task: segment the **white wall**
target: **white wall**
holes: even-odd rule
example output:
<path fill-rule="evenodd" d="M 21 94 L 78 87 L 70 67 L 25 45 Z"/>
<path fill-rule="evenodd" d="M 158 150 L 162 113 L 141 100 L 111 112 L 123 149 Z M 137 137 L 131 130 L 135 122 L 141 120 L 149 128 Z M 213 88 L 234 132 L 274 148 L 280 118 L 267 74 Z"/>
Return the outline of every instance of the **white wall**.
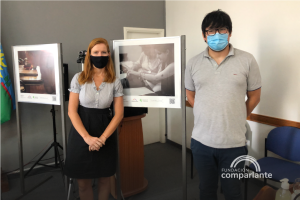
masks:
<path fill-rule="evenodd" d="M 208 46 L 203 42 L 201 27 L 202 21 L 206 14 L 214 10 L 220 9 L 228 13 L 232 19 L 233 27 L 232 37 L 230 41 L 234 47 L 249 52 L 253 54 L 259 64 L 262 77 L 262 91 L 261 102 L 253 112 L 259 114 L 295 121 L 300 121 L 300 66 L 299 62 L 300 50 L 300 39 L 299 35 L 300 31 L 299 21 L 300 17 L 300 2 L 292 1 L 288 2 L 270 1 L 263 2 L 253 1 L 249 2 L 243 1 L 166 1 L 166 36 L 186 35 L 186 53 L 187 61 L 204 50 Z M 253 130 L 251 148 L 248 153 L 258 159 L 264 156 L 264 139 L 274 127 L 253 122 L 249 122 L 251 129 Z M 180 144 L 181 144 L 181 116 L 180 110 L 168 109 L 168 138 Z M 187 108 L 187 133 L 188 131 L 187 145 L 190 146 L 190 140 L 193 123 L 192 108 Z"/>
<path fill-rule="evenodd" d="M 143 134 L 144 145 L 146 145 L 158 142 L 164 143 L 165 141 L 165 109 L 159 108 L 148 108 L 148 115 L 147 113 L 146 117 L 142 118 Z"/>

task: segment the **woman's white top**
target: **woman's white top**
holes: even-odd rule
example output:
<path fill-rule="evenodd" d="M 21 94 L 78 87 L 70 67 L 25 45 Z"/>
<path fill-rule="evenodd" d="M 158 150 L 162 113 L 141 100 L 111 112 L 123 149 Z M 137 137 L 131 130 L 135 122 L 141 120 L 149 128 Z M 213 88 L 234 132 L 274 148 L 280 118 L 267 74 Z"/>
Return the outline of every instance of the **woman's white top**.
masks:
<path fill-rule="evenodd" d="M 113 100 L 113 97 L 116 97 L 123 96 L 123 88 L 121 83 L 119 79 L 117 77 L 113 83 L 102 82 L 101 86 L 100 84 L 98 91 L 94 81 L 94 80 L 90 83 L 86 83 L 82 85 L 79 84 L 78 79 L 79 76 L 81 72 L 80 72 L 76 74 L 75 74 L 71 82 L 69 91 L 75 93 L 79 93 L 79 97 L 80 105 L 89 108 L 95 108 L 102 109 L 109 108 Z"/>

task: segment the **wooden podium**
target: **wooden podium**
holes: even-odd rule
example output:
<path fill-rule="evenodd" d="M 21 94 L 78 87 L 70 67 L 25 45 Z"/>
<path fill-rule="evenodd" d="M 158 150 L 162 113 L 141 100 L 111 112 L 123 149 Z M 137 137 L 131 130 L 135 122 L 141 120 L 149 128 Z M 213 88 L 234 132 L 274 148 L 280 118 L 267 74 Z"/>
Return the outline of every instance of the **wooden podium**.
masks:
<path fill-rule="evenodd" d="M 119 126 L 119 148 L 120 168 L 121 184 L 121 188 L 124 198 L 137 194 L 143 191 L 147 188 L 148 182 L 144 177 L 144 145 L 143 136 L 142 123 L 141 119 L 147 115 L 145 114 L 136 116 L 128 117 L 123 119 Z M 116 199 L 117 198 L 116 183 L 115 177 L 111 177 L 111 192 L 112 196 Z"/>

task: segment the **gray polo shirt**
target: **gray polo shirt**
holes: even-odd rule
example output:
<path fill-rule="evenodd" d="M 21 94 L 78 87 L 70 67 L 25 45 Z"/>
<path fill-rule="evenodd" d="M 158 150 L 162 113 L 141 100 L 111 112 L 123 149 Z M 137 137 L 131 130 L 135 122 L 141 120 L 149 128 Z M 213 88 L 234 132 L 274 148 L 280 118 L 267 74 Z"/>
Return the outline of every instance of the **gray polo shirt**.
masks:
<path fill-rule="evenodd" d="M 190 59 L 187 65 L 185 73 L 185 86 L 187 90 L 195 91 L 195 99 L 193 111 L 194 115 L 194 126 L 192 134 L 192 138 L 207 146 L 215 148 L 231 148 L 245 146 L 246 140 L 245 134 L 246 132 L 246 116 L 247 114 L 245 102 L 245 96 L 247 92 L 256 90 L 261 87 L 261 78 L 258 65 L 254 57 L 250 53 L 234 48 L 230 43 L 230 51 L 226 58 L 219 65 L 208 55 L 208 48 L 203 52 Z"/>

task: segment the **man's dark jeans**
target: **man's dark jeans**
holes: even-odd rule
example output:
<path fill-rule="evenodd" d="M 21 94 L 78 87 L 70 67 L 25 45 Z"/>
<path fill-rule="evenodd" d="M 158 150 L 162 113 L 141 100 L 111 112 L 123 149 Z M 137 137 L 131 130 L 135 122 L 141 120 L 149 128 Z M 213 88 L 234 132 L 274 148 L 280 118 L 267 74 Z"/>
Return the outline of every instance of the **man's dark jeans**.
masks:
<path fill-rule="evenodd" d="M 200 185 L 199 183 L 200 195 L 200 200 L 217 200 L 218 179 L 221 178 L 221 186 L 226 200 L 242 200 L 243 196 L 241 190 L 241 181 L 237 178 L 227 178 L 223 175 L 224 178 L 220 177 L 222 173 L 230 173 L 228 170 L 231 164 L 237 157 L 249 154 L 246 146 L 234 148 L 221 149 L 217 148 L 208 147 L 197 141 L 192 138 L 191 145 L 194 161 L 195 166 L 199 175 Z M 238 164 L 234 169 L 239 170 L 243 170 L 245 161 Z M 227 170 L 227 172 L 223 171 Z"/>

